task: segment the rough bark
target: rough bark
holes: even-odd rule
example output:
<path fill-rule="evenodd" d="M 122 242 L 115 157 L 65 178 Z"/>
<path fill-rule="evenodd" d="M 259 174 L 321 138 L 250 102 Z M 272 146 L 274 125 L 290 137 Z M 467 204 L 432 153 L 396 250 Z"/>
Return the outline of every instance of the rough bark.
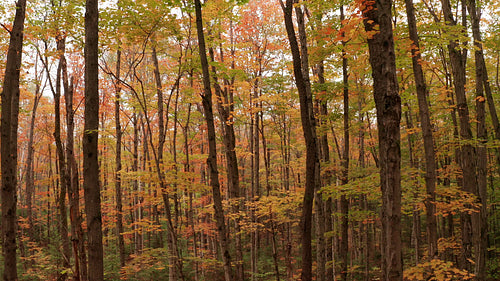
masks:
<path fill-rule="evenodd" d="M 100 281 L 104 280 L 103 258 L 102 225 L 98 154 L 98 136 L 99 114 L 98 69 L 98 0 L 86 0 L 85 25 L 85 98 L 83 145 L 83 182 L 85 202 L 85 209 L 87 222 L 88 244 L 88 279 L 94 281 Z"/>
<path fill-rule="evenodd" d="M 26 0 L 18 0 L 16 6 L 16 11 L 13 26 L 10 32 L 10 39 L 3 85 L 1 96 L 2 100 L 1 107 L 1 171 L 2 186 L 1 193 L 2 217 L 2 229 L 4 265 L 3 279 L 6 281 L 13 281 L 17 280 L 16 253 L 16 234 L 17 222 L 16 211 L 17 197 L 16 193 L 17 185 L 17 147 L 19 104 L 19 96 L 20 92 L 19 85 L 22 56 L 23 38 L 24 22 L 25 18 L 26 4 Z"/>
<path fill-rule="evenodd" d="M 403 280 L 402 263 L 401 222 L 401 181 L 400 164 L 401 160 L 400 139 L 401 99 L 398 93 L 398 85 L 396 73 L 394 46 L 391 18 L 392 0 L 387 0 L 375 1 L 364 1 L 363 13 L 365 29 L 369 34 L 368 45 L 372 70 L 374 98 L 376 106 L 379 143 L 380 180 L 382 195 L 382 208 L 381 212 L 382 228 L 382 280 Z"/>

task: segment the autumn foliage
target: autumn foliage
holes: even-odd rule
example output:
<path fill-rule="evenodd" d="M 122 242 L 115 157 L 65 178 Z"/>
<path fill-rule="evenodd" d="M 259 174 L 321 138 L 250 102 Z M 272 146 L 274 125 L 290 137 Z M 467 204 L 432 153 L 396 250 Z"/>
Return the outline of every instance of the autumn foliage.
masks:
<path fill-rule="evenodd" d="M 499 104 L 500 5 L 495 1 L 395 1 L 257 0 L 163 1 L 141 0 L 99 1 L 98 70 L 86 74 L 85 12 L 85 1 L 27 1 L 19 85 L 19 104 L 2 110 L 2 126 L 15 126 L 13 118 L 18 120 L 18 129 L 2 130 L 2 259 L 4 280 L 93 280 L 97 262 L 107 280 L 440 280 L 498 280 L 500 276 L 500 127 L 496 110 Z M 16 10 L 13 1 L 0 2 L 0 80 L 12 79 L 7 58 Z M 2 102 L 9 101 L 12 83 L 3 82 Z M 98 85 L 98 96 L 91 105 L 86 88 Z M 88 150 L 89 141 L 98 135 L 97 154 Z M 96 241 L 98 230 L 102 231 L 103 256 Z M 96 179 L 88 178 L 88 167 L 96 169 Z M 98 109 L 91 124 L 88 109 Z M 15 161 L 17 166 L 8 182 L 9 169 Z M 98 82 L 87 82 L 85 75 L 92 75 Z M 83 158 L 96 156 L 94 165 Z M 19 117 L 8 112 L 17 108 Z"/>

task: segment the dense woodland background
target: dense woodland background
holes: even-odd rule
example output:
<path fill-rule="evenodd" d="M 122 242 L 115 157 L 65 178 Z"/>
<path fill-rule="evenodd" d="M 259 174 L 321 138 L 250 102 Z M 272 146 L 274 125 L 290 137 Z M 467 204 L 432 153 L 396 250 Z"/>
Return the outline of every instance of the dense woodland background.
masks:
<path fill-rule="evenodd" d="M 194 0 L 127 0 L 109 1 L 83 0 L 20 1 L 16 3 L 1 2 L 0 65 L 2 80 L 2 271 L 5 280 L 467 280 L 500 280 L 500 127 L 496 110 L 499 106 L 500 2 L 491 0 L 349 1 L 305 0 Z"/>

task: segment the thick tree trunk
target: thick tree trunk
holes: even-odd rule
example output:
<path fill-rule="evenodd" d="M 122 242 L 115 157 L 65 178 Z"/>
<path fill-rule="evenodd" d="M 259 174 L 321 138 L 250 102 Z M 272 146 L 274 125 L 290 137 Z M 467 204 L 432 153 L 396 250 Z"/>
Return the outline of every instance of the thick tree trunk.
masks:
<path fill-rule="evenodd" d="M 13 281 L 17 280 L 16 254 L 17 198 L 16 194 L 17 184 L 17 139 L 20 89 L 19 88 L 20 73 L 22 57 L 23 35 L 26 6 L 26 0 L 18 0 L 16 6 L 16 11 L 13 26 L 10 32 L 10 39 L 3 85 L 1 96 L 2 100 L 1 107 L 1 171 L 2 184 L 1 195 L 2 217 L 2 229 L 4 266 L 3 279 L 6 281 Z"/>
<path fill-rule="evenodd" d="M 85 25 L 85 98 L 83 146 L 83 171 L 85 203 L 85 209 L 87 222 L 88 244 L 88 279 L 94 281 L 100 281 L 104 280 L 103 256 L 102 231 L 102 222 L 100 192 L 98 152 L 99 99 L 98 82 L 98 0 L 86 0 Z"/>
<path fill-rule="evenodd" d="M 394 46 L 391 18 L 392 0 L 382 0 L 375 3 L 365 0 L 363 10 L 365 30 L 373 35 L 368 40 L 373 82 L 374 98 L 376 106 L 379 141 L 379 152 L 380 180 L 382 195 L 382 208 L 381 212 L 382 228 L 382 280 L 403 280 L 402 263 L 401 222 L 401 182 L 400 163 L 401 159 L 400 138 L 401 99 L 398 93 L 398 85 L 396 73 Z"/>
<path fill-rule="evenodd" d="M 233 276 L 231 266 L 231 257 L 229 251 L 229 242 L 227 239 L 227 228 L 225 223 L 223 207 L 222 206 L 222 198 L 220 189 L 219 176 L 217 164 L 216 139 L 212 102 L 212 92 L 210 82 L 210 78 L 208 61 L 206 51 L 202 17 L 201 5 L 200 0 L 195 0 L 196 22 L 199 50 L 203 74 L 203 88 L 202 101 L 205 119 L 207 124 L 207 132 L 209 151 L 207 162 L 210 174 L 210 185 L 212 189 L 214 204 L 215 217 L 224 267 L 225 280 L 228 281 L 233 280 Z"/>

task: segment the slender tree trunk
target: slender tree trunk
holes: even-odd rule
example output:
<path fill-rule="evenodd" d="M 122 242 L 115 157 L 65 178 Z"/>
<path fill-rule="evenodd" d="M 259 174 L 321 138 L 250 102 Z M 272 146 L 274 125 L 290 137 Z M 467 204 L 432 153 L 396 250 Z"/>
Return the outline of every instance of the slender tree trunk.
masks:
<path fill-rule="evenodd" d="M 363 10 L 365 30 L 374 33 L 376 25 L 378 31 L 368 42 L 372 70 L 374 98 L 376 106 L 379 141 L 379 152 L 380 180 L 382 195 L 382 208 L 381 212 L 382 228 L 382 280 L 403 280 L 402 261 L 401 222 L 401 181 L 400 164 L 401 160 L 400 139 L 401 99 L 398 93 L 398 85 L 396 73 L 394 46 L 391 18 L 392 0 L 382 0 L 376 3 L 364 1 L 365 6 Z"/>
<path fill-rule="evenodd" d="M 73 280 L 86 280 L 86 264 L 83 237 L 79 237 L 82 231 L 79 200 L 79 178 L 78 167 L 74 152 L 74 117 L 75 113 L 73 109 L 73 97 L 74 91 L 73 82 L 69 83 L 66 61 L 64 55 L 62 55 L 63 62 L 62 67 L 62 74 L 64 89 L 66 112 L 67 135 L 66 144 L 66 166 L 68 195 L 69 199 L 70 211 L 71 237 L 75 262 L 75 269 L 73 273 Z"/>
<path fill-rule="evenodd" d="M 469 120 L 469 112 L 465 90 L 466 74 L 466 57 L 458 45 L 458 40 L 450 40 L 448 47 L 449 55 L 452 68 L 453 80 L 455 94 L 460 127 L 459 135 L 464 142 L 460 148 L 460 165 L 462 170 L 463 184 L 463 190 L 470 193 L 474 193 L 477 183 L 475 165 L 475 160 L 476 154 L 471 142 L 473 138 Z M 460 257 L 460 267 L 472 272 L 472 234 L 473 232 L 471 219 L 471 215 L 466 212 L 461 213 L 462 233 L 462 249 Z M 450 0 L 442 0 L 444 19 L 448 25 L 452 26 L 456 25 L 451 9 Z"/>
<path fill-rule="evenodd" d="M 362 92 L 358 98 L 359 129 L 359 156 L 358 160 L 359 166 L 362 170 L 365 169 L 366 164 L 365 155 L 365 133 L 364 114 L 362 110 L 364 105 L 364 96 Z M 363 242 L 364 274 L 364 281 L 370 281 L 370 249 L 372 242 L 370 236 L 371 223 L 367 219 L 367 223 L 363 223 L 361 230 L 363 237 Z M 362 198 L 364 211 L 369 211 L 367 196 L 363 194 Z"/>
<path fill-rule="evenodd" d="M 486 270 L 487 234 L 487 152 L 486 143 L 488 139 L 486 128 L 485 103 L 484 90 L 489 87 L 485 64 L 484 63 L 484 57 L 482 49 L 482 43 L 480 31 L 480 15 L 476 8 L 475 0 L 468 0 L 468 7 L 471 18 L 475 50 L 476 91 L 476 105 L 477 137 L 479 142 L 477 149 L 477 162 L 475 163 L 477 175 L 477 185 L 473 193 L 476 195 L 481 206 L 478 213 L 474 213 L 472 217 L 473 227 L 475 234 L 475 269 L 474 271 L 476 280 L 485 280 L 486 276 Z M 497 124 L 495 124 L 495 118 L 496 112 L 493 105 L 493 111 L 490 105 L 490 112 L 494 126 L 498 126 L 498 120 L 496 120 Z M 491 100 L 490 104 L 493 104 Z"/>
<path fill-rule="evenodd" d="M 4 266 L 3 277 L 4 281 L 16 281 L 18 277 L 16 263 L 16 236 L 17 216 L 16 212 L 17 206 L 17 198 L 16 194 L 17 184 L 17 140 L 19 105 L 19 98 L 20 92 L 19 87 L 20 73 L 22 57 L 23 34 L 26 6 L 26 0 L 18 0 L 16 6 L 16 11 L 13 26 L 10 32 L 10 39 L 3 85 L 1 96 L 2 100 L 1 107 L 1 171 L 2 184 L 1 195 L 2 217 L 2 229 Z"/>
<path fill-rule="evenodd" d="M 343 86 L 343 114 L 344 138 L 342 158 L 342 185 L 348 184 L 349 180 L 349 141 L 350 143 L 349 134 L 349 87 L 348 63 L 345 50 L 346 46 L 346 42 L 342 41 L 342 64 Z M 349 258 L 348 246 L 349 237 L 348 233 L 349 225 L 348 215 L 349 209 L 349 202 L 346 195 L 342 193 L 340 200 L 341 224 L 341 237 L 340 252 L 341 266 L 340 271 L 342 280 L 347 281 L 347 274 Z M 344 8 L 341 4 L 340 11 L 340 18 L 342 22 L 344 19 Z"/>
<path fill-rule="evenodd" d="M 133 227 L 134 233 L 134 250 L 135 254 L 141 253 L 143 248 L 143 244 L 142 231 L 139 226 L 142 219 L 142 211 L 141 200 L 139 194 L 139 189 L 140 182 L 136 179 L 132 180 L 133 195 L 134 193 L 133 206 L 134 210 L 133 213 L 134 221 L 135 223 Z M 134 113 L 132 117 L 133 129 L 133 145 L 132 151 L 133 157 L 131 170 L 134 173 L 138 172 L 139 158 L 139 152 L 138 148 L 139 144 L 139 127 L 137 115 Z"/>
<path fill-rule="evenodd" d="M 236 140 L 234 128 L 234 120 L 231 112 L 234 112 L 233 91 L 228 88 L 233 88 L 234 82 L 234 77 L 231 82 L 225 79 L 225 88 L 222 89 L 218 81 L 217 74 L 215 66 L 212 66 L 212 71 L 214 78 L 214 91 L 217 97 L 217 106 L 220 116 L 224 142 L 226 159 L 226 170 L 228 181 L 229 198 L 234 200 L 232 208 L 232 212 L 236 215 L 239 211 L 240 207 L 240 192 L 238 160 L 236 153 Z M 239 219 L 237 218 L 234 224 L 236 235 L 236 258 L 237 262 L 236 269 L 236 277 L 240 280 L 244 279 L 243 257 L 241 241 L 241 231 Z M 209 53 L 211 60 L 215 62 L 215 54 L 213 48 L 209 48 Z M 222 47 L 220 49 L 220 58 L 221 62 L 225 62 Z M 234 60 L 231 64 L 231 69 L 234 69 Z M 231 50 L 233 58 L 235 52 Z M 231 37 L 233 34 L 231 29 L 231 31 Z"/>
<path fill-rule="evenodd" d="M 412 223 L 412 240 L 414 247 L 415 251 L 414 255 L 415 259 L 415 265 L 418 265 L 420 261 L 421 251 L 420 252 L 421 244 L 420 210 L 416 202 L 413 204 Z M 408 150 L 410 166 L 411 170 L 410 177 L 413 182 L 416 182 L 416 175 L 418 167 L 417 161 L 415 160 L 414 153 L 414 135 L 409 132 L 408 135 Z M 411 109 L 410 105 L 406 102 L 407 110 L 405 113 L 405 117 L 408 131 L 414 130 L 413 121 Z M 418 198 L 418 187 L 413 192 L 413 196 L 415 199 Z"/>
<path fill-rule="evenodd" d="M 413 47 L 411 48 L 412 62 L 416 86 L 420 120 L 424 144 L 426 171 L 425 177 L 426 191 L 426 197 L 425 201 L 426 211 L 428 249 L 428 256 L 431 261 L 434 258 L 438 257 L 437 238 L 437 228 L 435 199 L 436 199 L 435 191 L 437 178 L 436 171 L 437 166 L 435 157 L 434 144 L 432 133 L 432 128 L 428 104 L 427 100 L 428 92 L 421 64 L 421 53 L 419 47 L 419 40 L 416 23 L 413 4 L 412 0 L 405 0 L 409 29 L 410 38 L 413 42 Z"/>
<path fill-rule="evenodd" d="M 281 5 L 283 10 L 285 25 L 290 45 L 293 61 L 295 83 L 299 94 L 301 122 L 306 145 L 306 179 L 300 227 L 301 231 L 302 263 L 301 280 L 305 281 L 312 280 L 313 276 L 312 271 L 312 213 L 314 194 L 319 178 L 319 161 L 317 140 L 312 100 L 311 87 L 308 72 L 307 41 L 304 22 L 304 16 L 301 7 L 295 6 L 299 30 L 300 48 L 298 44 L 292 17 L 292 13 L 294 5 L 293 0 L 287 0 L 285 5 L 281 0 Z"/>
<path fill-rule="evenodd" d="M 33 241 L 38 240 L 39 236 L 35 234 L 35 226 L 33 220 L 33 196 L 35 187 L 34 184 L 34 149 L 33 145 L 34 141 L 34 133 L 36 118 L 36 114 L 39 102 L 41 98 L 40 83 L 37 78 L 37 82 L 35 90 L 35 96 L 31 113 L 30 125 L 29 129 L 28 152 L 27 156 L 26 181 L 26 187 L 25 194 L 26 198 L 27 218 L 29 227 L 28 234 L 29 238 Z M 37 64 L 35 64 L 35 75 L 37 75 Z"/>
<path fill-rule="evenodd" d="M 100 192 L 98 152 L 99 99 L 98 82 L 98 0 L 86 0 L 85 25 L 85 98 L 83 146 L 83 171 L 85 202 L 85 209 L 87 221 L 88 245 L 88 256 L 89 260 L 88 269 L 88 279 L 94 281 L 100 281 L 104 280 L 103 256 L 102 231 L 102 222 Z"/>
<path fill-rule="evenodd" d="M 65 49 L 65 38 L 61 35 L 57 35 L 56 38 L 57 50 L 59 53 L 59 63 L 57 71 L 55 90 L 53 88 L 54 102 L 54 132 L 53 134 L 56 145 L 57 157 L 59 165 L 59 173 L 60 187 L 58 204 L 59 206 L 59 227 L 63 252 L 62 253 L 62 264 L 66 269 L 70 267 L 71 249 L 68 234 L 66 195 L 69 188 L 69 175 L 61 137 L 61 118 L 60 107 L 61 89 L 62 69 L 66 67 L 66 63 L 64 55 Z M 64 281 L 67 277 L 67 273 L 63 273 L 57 278 Z M 67 87 L 63 90 L 67 92 Z"/>
<path fill-rule="evenodd" d="M 124 238 L 122 233 L 124 232 L 123 223 L 122 195 L 121 178 L 122 164 L 121 160 L 122 140 L 122 133 L 120 119 L 120 110 L 121 88 L 120 82 L 121 66 L 121 50 L 119 46 L 117 52 L 116 72 L 114 112 L 115 122 L 116 145 L 115 162 L 115 189 L 116 205 L 117 217 L 116 228 L 118 239 L 118 247 L 121 267 L 125 266 L 125 262 L 126 256 Z"/>
<path fill-rule="evenodd" d="M 203 74 L 203 83 L 204 87 L 202 97 L 202 101 L 204 112 L 205 120 L 207 124 L 207 132 L 209 151 L 207 162 L 210 173 L 210 185 L 212 189 L 214 204 L 215 217 L 224 267 L 225 280 L 229 281 L 233 280 L 233 276 L 231 266 L 231 257 L 229 251 L 229 242 L 227 239 L 227 231 L 222 204 L 222 198 L 220 190 L 219 175 L 217 166 L 217 162 L 215 130 L 212 102 L 212 92 L 210 82 L 210 77 L 204 37 L 202 15 L 200 0 L 195 0 L 196 22 L 197 29 L 199 50 Z"/>
<path fill-rule="evenodd" d="M 328 199 L 321 204 L 323 209 L 322 214 L 322 220 L 318 235 L 323 236 L 323 249 L 318 251 L 323 251 L 325 267 L 324 275 L 324 280 L 329 281 L 333 281 L 334 275 L 333 253 L 332 249 L 333 243 L 333 239 L 329 236 L 325 236 L 325 233 L 333 232 L 332 212 L 332 200 L 330 196 Z M 332 183 L 334 177 L 328 167 L 331 162 L 327 131 L 318 137 L 320 147 L 322 164 L 327 167 L 325 174 L 322 178 L 322 186 L 326 186 Z M 320 121 L 322 126 L 327 126 L 327 120 L 328 112 L 327 99 L 320 100 L 319 111 Z M 318 83 L 323 86 L 326 83 L 324 75 L 324 63 L 322 60 L 317 67 Z M 319 206 L 320 198 L 320 194 L 317 190 L 316 195 L 316 202 Z M 321 261 L 318 257 L 318 263 Z"/>

